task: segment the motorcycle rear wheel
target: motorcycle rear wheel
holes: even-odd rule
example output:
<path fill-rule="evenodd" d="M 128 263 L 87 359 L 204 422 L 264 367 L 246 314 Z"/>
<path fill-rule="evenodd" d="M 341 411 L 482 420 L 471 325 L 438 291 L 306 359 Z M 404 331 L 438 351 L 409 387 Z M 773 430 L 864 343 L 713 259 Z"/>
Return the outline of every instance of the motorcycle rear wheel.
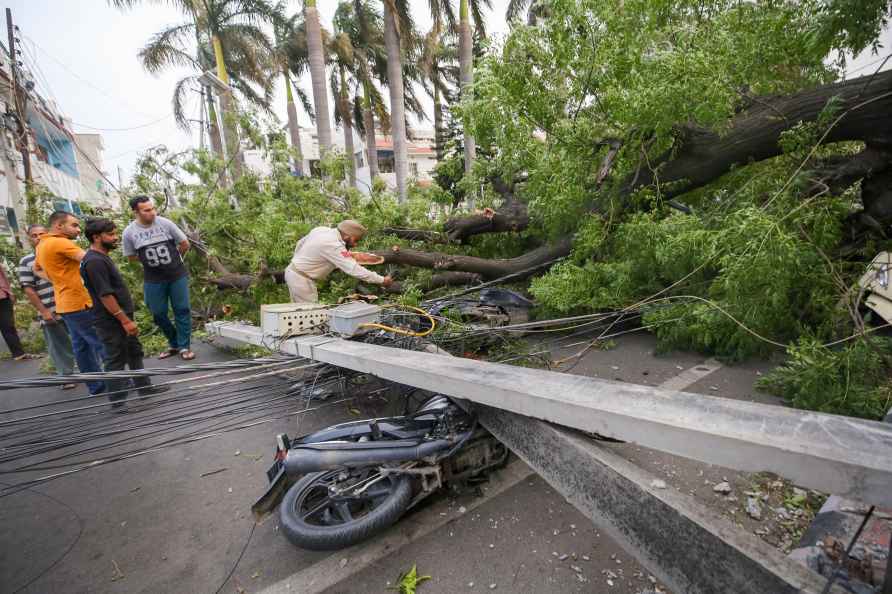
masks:
<path fill-rule="evenodd" d="M 409 506 L 412 495 L 411 482 L 407 476 L 389 475 L 372 485 L 360 496 L 343 495 L 331 496 L 328 486 L 357 483 L 368 478 L 378 468 L 369 467 L 360 469 L 325 471 L 306 475 L 291 487 L 285 495 L 280 507 L 280 520 L 285 535 L 291 543 L 299 547 L 312 550 L 334 550 L 344 548 L 365 540 L 379 533 L 397 521 Z M 349 473 L 347 481 L 340 480 L 344 471 Z"/>

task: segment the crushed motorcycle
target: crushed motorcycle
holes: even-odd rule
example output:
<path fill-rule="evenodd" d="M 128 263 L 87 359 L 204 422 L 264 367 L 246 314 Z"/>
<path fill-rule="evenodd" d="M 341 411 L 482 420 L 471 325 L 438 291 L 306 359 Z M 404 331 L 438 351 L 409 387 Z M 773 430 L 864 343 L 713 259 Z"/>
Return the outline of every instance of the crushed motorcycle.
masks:
<path fill-rule="evenodd" d="M 258 520 L 273 512 L 278 504 L 280 525 L 287 539 L 298 547 L 314 550 L 333 550 L 347 547 L 372 537 L 398 521 L 407 511 L 426 498 L 444 488 L 460 488 L 480 480 L 490 471 L 506 463 L 510 451 L 477 423 L 467 404 L 441 395 L 432 395 L 412 414 L 337 424 L 294 440 L 283 434 L 277 435 L 275 461 L 267 473 L 269 484 L 267 490 L 251 509 Z"/>

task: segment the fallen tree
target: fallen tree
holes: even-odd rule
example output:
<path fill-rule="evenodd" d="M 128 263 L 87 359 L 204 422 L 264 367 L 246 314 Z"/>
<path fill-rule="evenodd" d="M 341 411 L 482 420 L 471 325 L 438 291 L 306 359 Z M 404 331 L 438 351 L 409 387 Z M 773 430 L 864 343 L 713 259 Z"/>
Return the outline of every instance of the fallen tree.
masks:
<path fill-rule="evenodd" d="M 470 256 L 456 255 L 402 248 L 395 246 L 389 250 L 372 252 L 385 258 L 385 263 L 403 265 L 439 270 L 459 271 L 478 274 L 486 280 L 494 279 L 528 270 L 530 275 L 541 270 L 543 266 L 567 256 L 571 252 L 572 241 L 569 237 L 551 244 L 547 244 L 520 256 L 509 259 L 489 259 Z"/>
<path fill-rule="evenodd" d="M 892 164 L 892 117 L 892 70 L 822 86 L 781 97 L 751 97 L 745 110 L 733 117 L 724 133 L 692 126 L 678 126 L 675 145 L 650 164 L 641 159 L 637 168 L 628 174 L 619 187 L 619 193 L 628 208 L 631 195 L 639 189 L 659 186 L 660 195 L 665 199 L 673 198 L 712 182 L 735 167 L 778 156 L 782 153 L 780 135 L 801 122 L 815 122 L 832 106 L 832 121 L 819 140 L 824 144 L 845 141 L 863 141 L 867 146 L 861 153 L 834 159 L 824 165 L 833 164 L 833 169 L 821 172 L 838 189 L 864 178 L 867 182 L 862 188 L 865 211 L 875 219 L 886 221 L 892 220 L 892 190 L 886 173 Z"/>

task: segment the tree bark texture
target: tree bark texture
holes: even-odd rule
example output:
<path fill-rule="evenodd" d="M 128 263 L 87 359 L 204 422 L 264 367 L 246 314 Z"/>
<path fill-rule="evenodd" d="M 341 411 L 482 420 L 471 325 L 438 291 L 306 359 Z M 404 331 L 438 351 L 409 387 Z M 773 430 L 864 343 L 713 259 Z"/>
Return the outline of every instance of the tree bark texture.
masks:
<path fill-rule="evenodd" d="M 302 176 L 304 171 L 303 162 L 303 155 L 300 137 L 300 130 L 297 115 L 297 111 L 292 91 L 290 78 L 286 73 L 284 76 L 287 93 L 287 110 L 289 134 L 292 147 L 296 154 L 294 158 L 294 171 L 298 176 Z"/>
<path fill-rule="evenodd" d="M 468 0 L 460 0 L 459 45 L 460 79 L 462 100 L 467 102 L 470 98 L 471 86 L 473 82 L 473 45 L 470 28 Z M 475 140 L 465 129 L 464 136 L 464 166 L 466 174 L 470 173 L 476 154 Z M 468 207 L 473 210 L 474 206 L 473 195 L 468 195 Z"/>
<path fill-rule="evenodd" d="M 364 95 L 363 100 L 363 123 L 365 130 L 365 138 L 366 148 L 370 177 L 372 181 L 379 175 L 379 171 L 377 155 L 376 136 L 374 114 L 371 104 L 371 97 L 368 88 L 368 83 L 364 81 L 363 86 Z"/>
<path fill-rule="evenodd" d="M 348 174 L 348 179 L 350 187 L 356 187 L 356 167 L 354 143 L 353 136 L 352 111 L 348 96 L 345 71 L 343 65 L 339 68 L 339 108 L 341 112 L 341 119 L 344 132 L 345 146 L 345 151 L 347 160 Z"/>
<path fill-rule="evenodd" d="M 512 259 L 489 259 L 467 256 L 428 252 L 396 247 L 387 250 L 373 252 L 385 258 L 385 263 L 420 267 L 438 270 L 449 270 L 476 273 L 488 280 L 526 271 L 531 275 L 540 270 L 543 265 L 569 255 L 573 243 L 569 237 L 552 244 L 548 244 Z"/>
<path fill-rule="evenodd" d="M 394 157 L 394 169 L 397 186 L 399 203 L 404 203 L 407 198 L 407 188 L 408 166 L 405 115 L 404 87 L 403 83 L 399 34 L 397 30 L 396 17 L 391 10 L 388 3 L 384 1 L 384 34 L 387 57 L 387 67 L 391 114 L 391 132 L 393 141 Z"/>
<path fill-rule="evenodd" d="M 875 147 L 892 147 L 892 70 L 877 74 L 822 86 L 781 97 L 755 98 L 747 109 L 733 118 L 726 133 L 720 135 L 710 130 L 691 127 L 682 128 L 677 146 L 652 162 L 650 167 L 645 165 L 625 179 L 620 188 L 620 195 L 627 200 L 632 191 L 657 184 L 673 184 L 671 188 L 660 189 L 664 199 L 678 196 L 713 181 L 736 166 L 777 156 L 782 153 L 778 141 L 782 132 L 801 122 L 815 122 L 833 97 L 841 102 L 834 119 L 841 117 L 825 137 L 824 143 L 859 140 Z"/>
<path fill-rule="evenodd" d="M 208 121 L 209 127 L 208 126 L 211 147 L 213 152 L 218 158 L 223 159 L 224 154 L 220 129 L 217 123 L 216 113 L 216 109 L 211 89 L 205 86 L 205 97 L 207 104 Z"/>
<path fill-rule="evenodd" d="M 439 82 L 436 77 L 432 82 L 433 86 L 433 108 L 434 130 L 435 147 L 436 157 L 438 163 L 442 161 L 445 153 L 443 143 L 442 109 Z"/>
<path fill-rule="evenodd" d="M 326 84 L 325 68 L 321 29 L 318 11 L 315 5 L 315 1 L 307 1 L 305 8 L 308 53 L 318 136 L 319 155 L 321 160 L 330 149 L 332 142 L 332 136 Z"/>

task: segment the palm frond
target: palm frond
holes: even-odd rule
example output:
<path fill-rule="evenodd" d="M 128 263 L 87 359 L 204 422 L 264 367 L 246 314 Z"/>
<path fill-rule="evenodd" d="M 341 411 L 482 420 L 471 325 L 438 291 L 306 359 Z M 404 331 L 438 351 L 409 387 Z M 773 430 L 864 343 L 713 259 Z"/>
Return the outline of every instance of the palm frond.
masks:
<path fill-rule="evenodd" d="M 152 36 L 149 42 L 138 54 L 144 68 L 151 74 L 156 74 L 168 67 L 175 66 L 198 67 L 197 61 L 190 54 L 187 48 L 194 38 L 194 25 L 189 23 L 170 27 Z"/>
<path fill-rule="evenodd" d="M 486 38 L 485 19 L 482 12 L 484 6 L 488 9 L 492 9 L 491 0 L 469 0 L 469 6 L 476 33 L 482 38 Z"/>
<path fill-rule="evenodd" d="M 515 23 L 520 20 L 521 14 L 522 13 L 527 10 L 532 0 L 509 0 L 506 10 L 505 17 L 509 23 Z"/>
<path fill-rule="evenodd" d="M 193 85 L 198 85 L 198 76 L 188 76 L 181 79 L 176 83 L 172 99 L 172 107 L 176 125 L 186 132 L 190 132 L 191 128 L 186 112 L 186 101 Z"/>

